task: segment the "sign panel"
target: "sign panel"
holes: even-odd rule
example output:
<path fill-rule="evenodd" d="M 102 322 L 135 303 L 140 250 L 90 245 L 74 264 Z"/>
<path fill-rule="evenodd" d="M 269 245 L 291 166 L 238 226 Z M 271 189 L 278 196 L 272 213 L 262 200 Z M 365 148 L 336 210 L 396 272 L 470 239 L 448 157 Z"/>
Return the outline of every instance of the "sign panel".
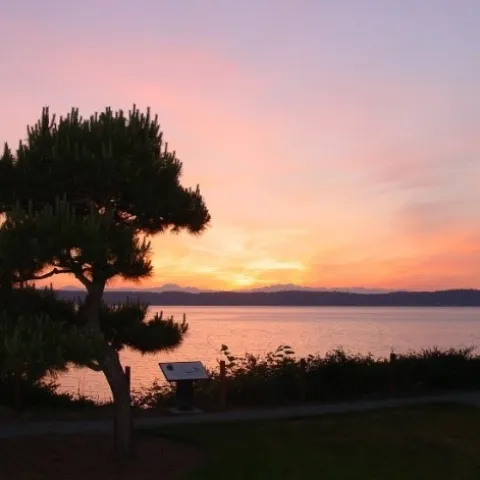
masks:
<path fill-rule="evenodd" d="M 167 381 L 172 382 L 184 380 L 205 380 L 209 378 L 206 369 L 200 361 L 196 361 L 194 362 L 179 362 L 159 363 L 160 368 Z"/>

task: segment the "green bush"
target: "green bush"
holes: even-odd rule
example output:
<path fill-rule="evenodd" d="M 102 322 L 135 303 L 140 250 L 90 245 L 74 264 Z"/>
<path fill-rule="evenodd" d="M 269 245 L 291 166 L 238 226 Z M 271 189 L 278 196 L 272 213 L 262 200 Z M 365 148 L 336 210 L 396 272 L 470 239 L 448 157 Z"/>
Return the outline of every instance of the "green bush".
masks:
<path fill-rule="evenodd" d="M 96 406 L 94 401 L 83 396 L 66 393 L 58 393 L 58 386 L 54 381 L 42 380 L 37 380 L 33 381 L 22 378 L 19 386 L 21 390 L 21 405 L 22 409 L 67 409 L 92 408 Z M 0 379 L 0 405 L 14 409 L 18 407 L 16 395 L 17 381 L 13 376 L 4 375 Z"/>
<path fill-rule="evenodd" d="M 297 360 L 291 347 L 282 345 L 276 351 L 262 355 L 247 354 L 237 358 L 223 345 L 221 351 L 227 366 L 227 400 L 230 407 L 278 405 L 309 401 L 323 401 L 352 400 L 377 396 L 421 394 L 433 392 L 480 388 L 480 357 L 474 354 L 474 348 L 458 349 L 445 349 L 433 348 L 396 355 L 386 358 L 377 358 L 372 355 L 352 354 L 339 349 L 328 352 L 325 356 L 313 355 Z M 133 394 L 134 405 L 141 408 L 162 408 L 173 404 L 174 386 L 157 380 L 151 387 Z M 196 383 L 196 403 L 203 408 L 214 409 L 219 406 L 220 392 L 220 369 L 211 369 L 210 380 Z"/>

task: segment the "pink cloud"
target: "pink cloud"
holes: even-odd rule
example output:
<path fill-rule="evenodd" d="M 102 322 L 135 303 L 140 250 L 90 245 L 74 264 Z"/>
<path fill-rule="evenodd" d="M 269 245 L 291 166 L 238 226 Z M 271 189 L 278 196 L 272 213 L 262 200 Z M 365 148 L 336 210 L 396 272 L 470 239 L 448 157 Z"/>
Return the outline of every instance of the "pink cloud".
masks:
<path fill-rule="evenodd" d="M 239 60 L 192 44 L 187 47 L 177 42 L 163 43 L 141 34 L 135 36 L 94 32 L 93 36 L 67 36 L 54 29 L 47 30 L 32 17 L 21 24 L 0 17 L 0 26 L 12 48 L 5 49 L 7 69 L 3 76 L 1 130 L 4 138 L 15 143 L 25 132 L 25 125 L 36 120 L 43 104 L 60 114 L 74 105 L 87 115 L 106 106 L 129 108 L 135 101 L 141 109 L 148 105 L 159 115 L 167 141 L 185 163 L 185 184 L 199 183 L 213 214 L 213 232 L 198 240 L 159 237 L 155 260 L 158 265 L 157 282 L 171 277 L 190 283 L 227 282 L 228 275 L 247 280 L 246 262 L 254 265 L 299 263 L 312 267 L 306 271 L 254 271 L 257 281 L 278 280 L 321 283 L 325 285 L 373 285 L 427 282 L 409 272 L 428 268 L 431 283 L 473 281 L 473 266 L 478 259 L 472 238 L 479 216 L 470 212 L 471 205 L 478 204 L 480 170 L 476 161 L 480 151 L 477 116 L 472 118 L 468 95 L 455 89 L 444 77 L 395 77 L 396 73 L 371 71 L 354 78 L 341 68 L 332 73 L 312 64 L 292 81 L 282 76 L 283 64 L 271 73 L 267 67 L 252 70 Z M 303 230 L 301 238 L 286 235 L 289 229 Z"/>
<path fill-rule="evenodd" d="M 428 237 L 432 238 L 439 237 L 446 238 L 459 235 L 464 235 L 469 232 L 477 230 L 480 223 L 480 219 L 474 205 L 469 202 L 459 200 L 454 201 L 422 202 L 410 203 L 404 206 L 397 214 L 397 220 L 399 227 L 403 234 L 409 238 Z"/>
<path fill-rule="evenodd" d="M 335 255 L 312 258 L 309 264 L 311 269 L 305 276 L 305 283 L 321 286 L 338 286 L 342 287 L 353 286 L 379 287 L 405 289 L 480 288 L 478 273 L 480 266 L 480 228 L 478 223 L 471 226 L 465 224 L 456 229 L 446 229 L 441 233 L 411 237 L 403 236 L 384 244 L 371 244 L 370 247 L 364 246 L 357 252 L 350 252 L 346 245 Z"/>

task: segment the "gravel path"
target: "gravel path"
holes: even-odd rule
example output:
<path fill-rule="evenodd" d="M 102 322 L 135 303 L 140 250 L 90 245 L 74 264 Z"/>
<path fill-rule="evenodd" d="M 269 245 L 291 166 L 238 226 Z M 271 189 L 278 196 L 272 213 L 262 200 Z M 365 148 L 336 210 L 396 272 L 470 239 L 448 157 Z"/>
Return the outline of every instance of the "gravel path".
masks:
<path fill-rule="evenodd" d="M 135 427 L 157 427 L 186 424 L 213 423 L 296 418 L 328 414 L 336 414 L 365 411 L 379 409 L 448 402 L 472 405 L 480 407 L 480 390 L 479 392 L 457 393 L 385 400 L 347 402 L 331 404 L 314 404 L 291 406 L 280 408 L 259 409 L 243 410 L 209 413 L 188 414 L 142 418 L 135 419 Z M 99 420 L 88 421 L 80 420 L 76 421 L 37 421 L 17 423 L 15 422 L 0 424 L 0 438 L 9 438 L 38 435 L 53 434 L 62 434 L 60 435 L 91 433 L 101 433 L 110 432 L 112 426 L 111 421 Z"/>

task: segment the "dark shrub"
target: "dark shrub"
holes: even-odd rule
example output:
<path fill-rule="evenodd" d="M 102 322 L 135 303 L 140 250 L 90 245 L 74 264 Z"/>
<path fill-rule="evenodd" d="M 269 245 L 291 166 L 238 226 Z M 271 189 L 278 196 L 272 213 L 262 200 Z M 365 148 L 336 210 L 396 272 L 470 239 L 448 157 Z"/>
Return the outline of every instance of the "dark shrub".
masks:
<path fill-rule="evenodd" d="M 275 351 L 262 356 L 247 354 L 242 357 L 234 357 L 224 345 L 221 349 L 227 364 L 227 389 L 228 403 L 230 407 L 281 405 L 295 402 L 349 400 L 390 395 L 422 394 L 432 392 L 480 388 L 480 357 L 473 354 L 473 348 L 443 350 L 435 348 L 393 356 L 393 359 L 376 358 L 372 355 L 350 354 L 339 348 L 324 355 L 311 355 L 303 359 L 295 359 L 293 350 L 288 346 L 281 346 Z M 173 405 L 173 386 L 157 381 L 150 388 L 134 394 L 134 405 L 143 408 L 155 408 Z M 196 389 L 197 404 L 204 408 L 213 409 L 219 406 L 220 390 L 219 370 L 210 370 L 210 381 L 198 382 Z"/>

